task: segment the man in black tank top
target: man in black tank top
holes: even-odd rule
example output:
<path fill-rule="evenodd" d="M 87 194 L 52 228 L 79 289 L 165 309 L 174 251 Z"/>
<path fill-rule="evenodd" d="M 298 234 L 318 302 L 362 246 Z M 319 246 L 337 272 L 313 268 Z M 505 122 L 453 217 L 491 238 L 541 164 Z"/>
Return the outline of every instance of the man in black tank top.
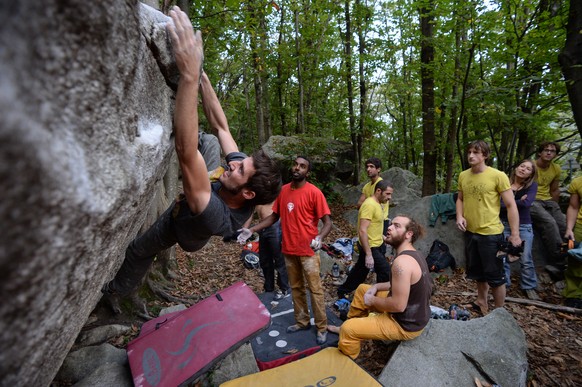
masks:
<path fill-rule="evenodd" d="M 391 275 L 391 281 L 373 285 L 365 284 L 360 285 L 357 289 L 348 314 L 348 320 L 339 327 L 328 325 L 328 331 L 339 334 L 339 350 L 354 359 L 360 354 L 360 342 L 367 339 L 382 340 L 409 340 L 419 336 L 430 319 L 430 296 L 432 292 L 432 280 L 424 257 L 413 247 L 413 243 L 424 234 L 423 227 L 409 217 L 400 215 L 394 218 L 384 238 L 386 243 L 390 245 L 395 249 L 396 255 L 392 264 Z"/>

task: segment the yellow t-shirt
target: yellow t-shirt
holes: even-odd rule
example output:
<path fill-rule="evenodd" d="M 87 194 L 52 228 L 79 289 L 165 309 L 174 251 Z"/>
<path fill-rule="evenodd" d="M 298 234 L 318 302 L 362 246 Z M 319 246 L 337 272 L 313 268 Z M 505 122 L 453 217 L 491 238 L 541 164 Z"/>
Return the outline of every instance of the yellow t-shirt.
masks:
<path fill-rule="evenodd" d="M 377 180 L 373 183 L 370 181 L 364 185 L 362 189 L 362 193 L 364 194 L 366 198 L 368 198 L 373 195 L 375 191 L 376 185 L 379 181 L 383 180 L 382 177 L 378 176 Z M 389 213 L 389 202 L 382 204 L 381 205 L 385 216 L 384 219 L 388 219 Z"/>
<path fill-rule="evenodd" d="M 553 162 L 552 162 L 548 168 L 544 169 L 537 167 L 537 177 L 536 181 L 538 184 L 538 189 L 536 197 L 536 200 L 551 200 L 552 198 L 550 192 L 550 186 L 553 180 L 557 178 L 559 179 L 561 174 L 561 170 L 559 165 Z"/>
<path fill-rule="evenodd" d="M 370 181 L 364 185 L 363 189 L 362 187 L 362 193 L 366 196 L 364 197 L 368 198 L 374 194 L 376 185 L 379 181 L 383 180 L 382 177 L 378 176 L 377 180 L 373 183 Z"/>
<path fill-rule="evenodd" d="M 369 243 L 370 247 L 378 247 L 382 245 L 383 241 L 382 237 L 383 233 L 384 213 L 380 204 L 374 198 L 368 197 L 362 204 L 359 210 L 358 217 L 358 231 L 360 226 L 360 220 L 365 219 L 370 220 L 370 224 L 367 230 Z"/>
<path fill-rule="evenodd" d="M 578 194 L 580 199 L 582 199 L 582 176 L 581 176 L 572 180 L 568 188 L 568 193 L 573 194 Z M 582 206 L 580 206 L 577 217 L 576 224 L 582 226 Z"/>
<path fill-rule="evenodd" d="M 504 227 L 499 218 L 500 206 L 500 194 L 505 191 L 510 189 L 510 184 L 509 179 L 506 174 L 492 167 L 487 167 L 483 172 L 478 174 L 472 173 L 470 169 L 464 171 L 459 175 L 458 186 L 458 190 L 462 192 L 463 198 L 463 215 L 467 222 L 467 230 L 473 233 L 484 235 L 495 235 L 503 232 Z"/>

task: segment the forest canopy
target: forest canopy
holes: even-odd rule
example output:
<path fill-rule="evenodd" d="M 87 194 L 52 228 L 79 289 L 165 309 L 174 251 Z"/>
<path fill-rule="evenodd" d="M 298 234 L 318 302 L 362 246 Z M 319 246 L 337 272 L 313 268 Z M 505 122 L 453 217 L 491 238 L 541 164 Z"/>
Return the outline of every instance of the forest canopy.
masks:
<path fill-rule="evenodd" d="M 233 132 L 243 150 L 251 151 L 265 143 L 271 135 L 300 135 L 336 139 L 352 143 L 358 167 L 354 172 L 354 184 L 361 180 L 362 161 L 371 156 L 380 157 L 386 167 L 401 167 L 423 177 L 423 194 L 455 190 L 457 173 L 464 168 L 466 144 L 475 139 L 484 139 L 492 145 L 494 166 L 507 172 L 523 158 L 535 157 L 535 146 L 543 140 L 558 140 L 563 148 L 562 164 L 567 157 L 578 159 L 580 139 L 558 57 L 566 43 L 569 5 L 566 1 L 544 0 L 469 1 L 465 0 L 320 1 L 196 0 L 190 3 L 189 14 L 195 28 L 202 31 L 205 47 L 205 70 L 215 84 Z M 165 12 L 171 4 L 167 1 L 161 7 Z"/>

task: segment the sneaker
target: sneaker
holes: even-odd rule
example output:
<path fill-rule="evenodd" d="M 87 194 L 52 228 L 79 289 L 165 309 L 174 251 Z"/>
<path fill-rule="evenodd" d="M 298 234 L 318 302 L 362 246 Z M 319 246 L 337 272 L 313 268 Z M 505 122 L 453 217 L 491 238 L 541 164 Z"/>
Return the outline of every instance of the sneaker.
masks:
<path fill-rule="evenodd" d="M 319 331 L 321 332 L 317 332 L 316 339 L 317 344 L 321 345 L 325 343 L 327 340 L 327 331 Z"/>
<path fill-rule="evenodd" d="M 289 296 L 290 296 L 290 294 L 288 290 L 283 291 L 281 290 L 276 290 L 274 295 L 273 300 L 280 300 Z"/>
<path fill-rule="evenodd" d="M 122 310 L 121 311 L 120 300 L 120 296 L 116 294 L 112 293 L 104 293 L 102 297 L 102 298 L 111 309 L 115 315 L 121 314 Z"/>
<path fill-rule="evenodd" d="M 299 326 L 298 324 L 293 324 L 295 325 L 288 326 L 286 332 L 289 333 L 294 333 L 303 330 L 308 330 L 310 329 L 310 325 L 308 325 L 304 327 Z"/>
<path fill-rule="evenodd" d="M 114 314 L 120 314 L 121 312 L 120 301 L 121 297 L 114 291 L 110 287 L 110 282 L 105 283 L 101 290 L 103 294 L 102 298 L 105 302 L 112 310 Z"/>
<path fill-rule="evenodd" d="M 535 300 L 537 301 L 541 300 L 535 289 L 525 289 L 523 291 L 527 298 L 531 300 Z"/>

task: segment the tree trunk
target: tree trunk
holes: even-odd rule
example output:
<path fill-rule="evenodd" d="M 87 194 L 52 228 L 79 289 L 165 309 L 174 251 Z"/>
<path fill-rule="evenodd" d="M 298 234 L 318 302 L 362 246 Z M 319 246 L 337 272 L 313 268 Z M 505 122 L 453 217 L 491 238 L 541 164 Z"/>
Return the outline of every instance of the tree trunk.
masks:
<path fill-rule="evenodd" d="M 434 110 L 434 75 L 433 71 L 434 53 L 434 47 L 432 42 L 433 34 L 433 23 L 434 19 L 430 11 L 435 8 L 432 0 L 428 2 L 427 7 L 420 8 L 421 46 L 421 73 L 422 95 L 423 148 L 424 153 L 423 164 L 423 179 L 422 196 L 432 195 L 436 193 L 436 168 L 437 164 Z"/>
<path fill-rule="evenodd" d="M 301 134 L 305 133 L 305 122 L 304 101 L 304 97 L 302 73 L 301 59 L 299 39 L 299 15 L 298 10 L 294 10 L 295 24 L 295 40 L 296 46 L 297 68 L 298 88 L 299 98 L 298 107 L 297 128 L 296 133 Z"/>
<path fill-rule="evenodd" d="M 464 146 L 462 146 L 460 142 L 467 145 L 467 132 L 466 134 L 467 121 L 465 113 L 465 104 L 466 96 L 469 90 L 469 81 L 468 81 L 473 59 L 475 47 L 475 42 L 469 50 L 469 55 L 465 72 L 465 74 L 462 86 L 462 92 L 460 109 L 456 134 L 457 140 L 457 151 L 462 164 L 462 168 L 463 170 L 468 168 L 468 163 L 465 152 L 466 150 Z"/>
<path fill-rule="evenodd" d="M 271 116 L 269 106 L 269 85 L 267 64 L 264 62 L 269 50 L 268 45 L 268 34 L 264 10 L 260 12 L 261 16 L 259 20 L 259 29 L 261 32 L 259 40 L 259 45 L 262 59 L 259 74 L 260 81 L 262 88 L 262 102 L 261 104 L 262 108 L 264 136 L 264 142 L 260 140 L 259 145 L 261 146 L 268 141 L 272 134 Z"/>
<path fill-rule="evenodd" d="M 367 92 L 364 66 L 366 46 L 363 30 L 364 20 L 360 19 L 357 24 L 357 28 L 359 44 L 359 76 L 360 98 L 360 105 L 359 128 L 357 138 L 357 144 L 358 150 L 357 154 L 358 158 L 356 160 L 358 166 L 357 170 L 360 171 L 359 166 L 362 165 L 362 157 L 363 139 L 369 137 L 365 135 L 366 131 L 366 124 Z M 360 8 L 360 0 L 356 0 L 356 7 Z M 361 14 L 364 12 L 358 12 Z M 357 176 L 358 180 L 359 176 Z"/>
<path fill-rule="evenodd" d="M 283 77 L 283 62 L 281 54 L 281 49 L 278 50 L 277 65 L 277 77 L 276 86 L 278 102 L 279 119 L 283 136 L 287 136 L 287 131 L 286 118 L 284 106 L 283 89 L 284 82 Z M 281 14 L 280 19 L 278 42 L 279 48 L 281 48 L 283 43 L 283 36 L 285 20 L 285 13 L 286 7 L 282 6 L 280 9 Z"/>
<path fill-rule="evenodd" d="M 452 185 L 454 170 L 454 155 L 455 145 L 457 141 L 457 137 L 456 122 L 458 114 L 458 104 L 455 102 L 450 110 L 450 117 L 447 137 L 447 141 L 445 145 L 444 160 L 446 171 L 444 188 L 444 192 L 449 193 Z M 451 101 L 457 101 L 459 82 L 458 80 L 461 73 L 461 67 L 460 52 L 462 36 L 466 35 L 461 33 L 462 23 L 457 23 L 455 34 L 455 54 L 454 79 L 451 94 Z"/>
<path fill-rule="evenodd" d="M 574 119 L 581 137 L 582 135 L 582 34 L 579 32 L 582 31 L 582 1 L 571 0 L 567 28 L 567 34 L 565 46 L 558 58 L 565 80 L 568 94 L 573 113 Z"/>
<path fill-rule="evenodd" d="M 352 66 L 351 55 L 352 52 L 351 47 L 351 21 L 350 16 L 349 1 L 345 1 L 345 15 L 346 31 L 344 39 L 344 52 L 346 71 L 346 79 L 349 116 L 349 126 L 354 154 L 356 161 L 361 159 L 361 155 L 359 154 L 358 139 L 358 134 L 355 125 L 355 120 L 353 102 Z M 359 184 L 359 175 L 360 161 L 354 163 L 353 184 L 355 185 Z"/>
<path fill-rule="evenodd" d="M 253 32 L 249 34 L 253 69 L 253 78 L 255 93 L 255 110 L 256 124 L 259 146 L 263 145 L 268 139 L 270 135 L 270 130 L 268 126 L 268 100 L 265 58 L 266 52 L 265 45 L 266 33 L 264 9 L 263 3 L 256 3 L 252 1 L 248 3 L 249 23 L 249 29 Z"/>
<path fill-rule="evenodd" d="M 527 76 L 527 80 L 517 95 L 517 106 L 524 114 L 532 116 L 537 114 L 539 105 L 538 101 L 541 93 L 544 68 L 542 64 L 523 59 L 523 69 L 525 69 Z M 514 153 L 517 158 L 524 158 L 529 156 L 524 152 L 532 147 L 532 134 L 528 127 L 518 127 L 512 135 L 512 139 L 516 144 L 512 146 L 512 150 L 518 150 L 508 154 L 507 160 L 503 160 L 505 169 L 511 169 Z M 533 22 L 536 25 L 535 30 L 540 30 L 539 25 L 544 21 L 557 17 L 556 10 L 560 8 L 555 6 L 555 0 L 541 0 L 537 6 L 538 10 L 535 15 Z M 515 67 L 520 66 L 516 62 Z"/>

